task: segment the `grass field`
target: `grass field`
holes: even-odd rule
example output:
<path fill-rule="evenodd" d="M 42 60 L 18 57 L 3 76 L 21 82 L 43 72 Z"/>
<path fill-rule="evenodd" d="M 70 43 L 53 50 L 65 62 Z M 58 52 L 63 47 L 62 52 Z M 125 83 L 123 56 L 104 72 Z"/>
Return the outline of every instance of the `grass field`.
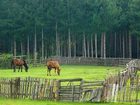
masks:
<path fill-rule="evenodd" d="M 14 73 L 12 69 L 6 69 L 8 70 L 1 69 L 0 72 L 0 77 L 28 77 L 28 76 L 32 77 L 49 78 L 63 79 L 70 78 L 83 78 L 85 80 L 104 80 L 109 74 L 113 74 L 120 70 L 122 70 L 122 68 L 120 67 L 113 67 L 97 66 L 89 66 L 85 65 L 87 66 L 77 65 L 62 65 L 61 68 L 61 74 L 62 75 L 58 76 L 54 73 L 54 70 L 51 71 L 52 76 L 47 76 L 47 68 L 45 66 L 39 67 L 31 67 L 29 68 L 29 72 L 25 72 L 23 69 L 23 72 L 18 72 L 18 71 L 17 69 Z"/>
<path fill-rule="evenodd" d="M 23 72 L 13 72 L 13 70 L 11 69 L 3 70 L 5 69 L 0 69 L 0 77 L 23 77 L 21 78 L 28 77 L 32 77 L 49 78 L 63 79 L 72 78 L 83 78 L 85 80 L 92 80 L 90 81 L 99 80 L 104 80 L 108 75 L 112 74 L 117 73 L 117 71 L 124 69 L 120 67 L 111 67 L 97 66 L 93 66 L 71 65 L 62 65 L 61 68 L 61 74 L 60 76 L 56 76 L 54 73 L 54 69 L 53 71 L 51 71 L 52 76 L 47 76 L 47 68 L 45 66 L 37 67 L 31 67 L 29 68 L 29 72 L 25 72 L 23 69 Z M 34 100 L 12 99 L 8 99 L 0 98 L 0 105 L 94 105 L 113 105 L 135 105 L 135 103 L 84 103 L 80 102 L 82 103 L 63 102 L 58 102 L 44 101 Z"/>
<path fill-rule="evenodd" d="M 59 102 L 45 101 L 30 100 L 24 99 L 26 100 L 20 99 L 21 100 L 17 99 L 12 100 L 14 99 L 4 99 L 0 98 L 0 105 L 138 105 L 140 104 L 132 103 L 126 103 L 128 102 L 124 103 L 92 103 L 78 102 Z"/>

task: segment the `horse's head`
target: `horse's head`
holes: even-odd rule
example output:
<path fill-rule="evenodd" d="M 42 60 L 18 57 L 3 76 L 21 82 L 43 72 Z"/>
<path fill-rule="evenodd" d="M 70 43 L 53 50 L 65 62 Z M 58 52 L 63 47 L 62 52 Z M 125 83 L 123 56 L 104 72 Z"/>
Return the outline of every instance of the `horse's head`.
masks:
<path fill-rule="evenodd" d="M 25 60 L 23 60 L 24 62 L 24 64 L 23 64 L 25 68 L 25 70 L 27 73 L 29 68 Z"/>
<path fill-rule="evenodd" d="M 27 64 L 25 67 L 25 70 L 27 73 L 29 68 Z"/>
<path fill-rule="evenodd" d="M 60 70 L 62 69 L 58 68 L 57 69 L 57 73 L 60 77 Z"/>

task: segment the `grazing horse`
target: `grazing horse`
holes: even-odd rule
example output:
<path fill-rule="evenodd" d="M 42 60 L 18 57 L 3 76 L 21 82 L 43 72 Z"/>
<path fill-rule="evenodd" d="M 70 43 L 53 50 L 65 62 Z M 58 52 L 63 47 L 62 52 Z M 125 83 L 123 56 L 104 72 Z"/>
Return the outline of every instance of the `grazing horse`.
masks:
<path fill-rule="evenodd" d="M 52 68 L 53 69 L 54 69 L 56 74 L 56 71 L 59 76 L 60 74 L 60 66 L 58 62 L 58 61 L 53 60 L 49 60 L 48 62 L 47 60 L 47 68 L 48 68 L 47 72 L 47 76 L 50 75 L 51 77 L 51 72 L 50 74 Z"/>
<path fill-rule="evenodd" d="M 11 67 L 14 69 L 14 73 L 16 70 L 16 66 L 20 67 L 19 68 L 18 73 L 21 68 L 21 73 L 22 71 L 22 66 L 26 67 L 25 68 L 25 71 L 28 72 L 28 66 L 25 60 L 21 59 L 17 59 L 16 58 L 12 59 L 11 63 Z"/>

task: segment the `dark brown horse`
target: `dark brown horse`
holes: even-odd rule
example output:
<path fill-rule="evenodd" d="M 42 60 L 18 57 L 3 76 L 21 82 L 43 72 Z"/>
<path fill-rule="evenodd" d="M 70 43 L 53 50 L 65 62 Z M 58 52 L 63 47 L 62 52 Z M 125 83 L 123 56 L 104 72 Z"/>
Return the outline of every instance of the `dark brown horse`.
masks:
<path fill-rule="evenodd" d="M 18 71 L 18 73 L 20 69 L 22 73 L 22 66 L 26 67 L 25 68 L 25 71 L 28 72 L 28 66 L 25 60 L 21 59 L 17 59 L 15 58 L 14 59 L 13 58 L 11 62 L 11 66 L 14 70 L 15 73 L 17 65 L 19 67 Z"/>
<path fill-rule="evenodd" d="M 60 66 L 58 61 L 53 60 L 49 60 L 48 62 L 47 60 L 47 68 L 48 68 L 47 72 L 47 76 L 50 75 L 51 77 L 51 73 L 50 73 L 53 68 L 55 71 L 56 74 L 57 72 L 57 75 L 60 75 Z"/>

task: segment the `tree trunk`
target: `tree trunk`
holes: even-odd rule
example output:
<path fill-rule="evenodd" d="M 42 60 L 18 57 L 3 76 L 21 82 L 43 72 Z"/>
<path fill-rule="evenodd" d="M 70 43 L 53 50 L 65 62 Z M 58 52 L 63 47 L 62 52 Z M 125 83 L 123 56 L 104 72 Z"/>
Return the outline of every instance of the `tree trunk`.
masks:
<path fill-rule="evenodd" d="M 60 56 L 63 56 L 63 41 L 61 37 L 60 44 Z"/>
<path fill-rule="evenodd" d="M 127 31 L 125 31 L 125 58 L 128 58 L 129 56 L 129 35 Z"/>
<path fill-rule="evenodd" d="M 83 57 L 87 58 L 86 57 L 87 54 L 86 53 L 86 44 L 85 33 L 83 31 Z"/>
<path fill-rule="evenodd" d="M 30 61 L 30 41 L 29 36 L 28 34 L 27 43 L 27 57 L 29 63 Z"/>
<path fill-rule="evenodd" d="M 70 27 L 68 30 L 68 57 L 72 58 L 71 57 L 71 36 Z"/>
<path fill-rule="evenodd" d="M 129 58 L 132 58 L 132 45 L 130 31 L 129 34 Z"/>
<path fill-rule="evenodd" d="M 76 48 L 77 50 L 76 45 L 76 40 L 75 38 L 74 47 L 74 57 L 76 57 Z"/>
<path fill-rule="evenodd" d="M 42 58 L 41 56 L 42 60 L 41 58 L 42 62 L 44 59 L 44 35 L 43 26 L 42 29 Z"/>
<path fill-rule="evenodd" d="M 90 55 L 90 51 L 88 50 L 90 50 L 89 45 L 89 41 L 87 39 L 87 55 L 89 59 Z"/>
<path fill-rule="evenodd" d="M 98 58 L 98 48 L 97 45 L 98 47 L 97 42 L 97 34 L 95 34 L 95 57 Z"/>
<path fill-rule="evenodd" d="M 113 54 L 112 56 L 112 52 L 115 53 L 114 52 L 113 49 L 114 51 L 114 45 L 113 47 L 114 41 L 113 39 L 114 37 L 113 33 L 110 33 L 109 41 L 110 39 L 109 43 L 110 41 L 109 46 L 109 54 L 108 52 L 109 57 L 114 57 L 114 54 Z"/>
<path fill-rule="evenodd" d="M 21 40 L 21 57 L 23 57 L 23 44 Z"/>
<path fill-rule="evenodd" d="M 48 57 L 48 48 L 47 44 L 48 44 L 46 40 L 44 43 L 45 47 L 44 45 L 45 55 L 45 59 L 49 58 Z"/>
<path fill-rule="evenodd" d="M 119 35 L 120 45 L 120 50 L 119 48 L 120 52 L 119 50 L 120 56 L 119 55 L 120 58 L 123 57 L 122 54 L 122 36 L 121 31 Z"/>
<path fill-rule="evenodd" d="M 36 32 L 36 26 L 35 24 L 35 28 L 34 41 L 34 66 L 36 64 L 37 56 L 37 45 Z"/>
<path fill-rule="evenodd" d="M 125 58 L 125 36 L 123 34 L 123 58 Z"/>
<path fill-rule="evenodd" d="M 114 42 L 114 56 L 116 59 L 116 53 L 117 49 L 116 51 L 117 48 L 116 44 L 117 46 L 116 41 L 117 41 L 116 37 L 116 33 L 115 31 Z"/>
<path fill-rule="evenodd" d="M 54 56 L 54 47 L 52 43 L 51 48 L 51 56 Z"/>
<path fill-rule="evenodd" d="M 14 56 L 16 59 L 16 49 L 17 51 L 16 46 L 16 40 L 14 38 Z"/>
<path fill-rule="evenodd" d="M 139 44 L 139 39 L 137 37 L 137 58 L 139 58 L 139 50 L 140 44 L 139 46 L 140 42 Z"/>
<path fill-rule="evenodd" d="M 64 51 L 63 49 L 64 53 L 63 51 L 64 54 L 64 57 L 68 56 L 67 55 L 67 41 L 65 37 L 64 39 L 63 47 Z"/>
<path fill-rule="evenodd" d="M 93 36 L 91 34 L 91 57 L 93 58 L 94 57 L 93 50 Z"/>
<path fill-rule="evenodd" d="M 10 51 L 14 56 L 13 52 L 14 54 L 13 48 L 13 44 L 11 40 L 11 47 Z"/>
<path fill-rule="evenodd" d="M 103 43 L 104 45 L 104 33 L 102 33 L 101 36 L 101 58 L 103 58 L 103 53 L 104 47 Z"/>
<path fill-rule="evenodd" d="M 104 45 L 103 43 L 104 51 L 103 50 L 104 53 L 104 59 L 106 59 L 106 34 L 104 31 L 103 38 Z"/>
<path fill-rule="evenodd" d="M 67 52 L 68 48 L 67 50 L 67 44 L 64 44 L 64 56 L 67 57 L 68 53 Z"/>
<path fill-rule="evenodd" d="M 57 21 L 55 26 L 56 36 L 56 56 L 60 56 L 60 44 L 58 32 L 57 29 L 58 31 L 58 26 Z"/>

